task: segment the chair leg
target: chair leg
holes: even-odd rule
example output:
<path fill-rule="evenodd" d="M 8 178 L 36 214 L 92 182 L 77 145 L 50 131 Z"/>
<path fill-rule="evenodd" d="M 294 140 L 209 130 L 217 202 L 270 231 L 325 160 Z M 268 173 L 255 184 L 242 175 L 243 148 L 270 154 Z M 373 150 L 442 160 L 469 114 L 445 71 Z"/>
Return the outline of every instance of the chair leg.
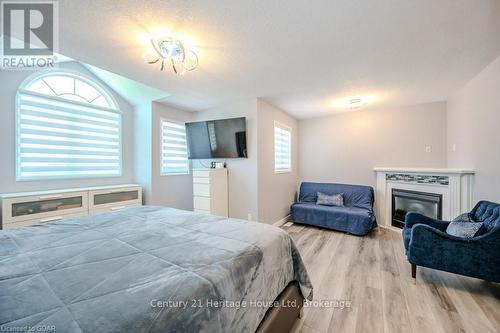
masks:
<path fill-rule="evenodd" d="M 411 264 L 411 272 L 413 283 L 416 284 L 416 277 L 417 265 L 415 264 Z"/>

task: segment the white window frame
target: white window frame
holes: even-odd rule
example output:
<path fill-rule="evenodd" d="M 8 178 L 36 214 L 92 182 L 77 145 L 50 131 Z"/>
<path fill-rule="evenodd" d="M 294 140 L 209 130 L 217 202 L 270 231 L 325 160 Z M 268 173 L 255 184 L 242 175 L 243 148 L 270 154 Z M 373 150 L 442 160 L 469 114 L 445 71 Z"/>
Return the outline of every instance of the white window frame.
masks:
<path fill-rule="evenodd" d="M 292 159 L 293 149 L 292 150 L 293 142 L 293 132 L 291 127 L 277 121 L 274 121 L 273 132 L 273 146 L 274 168 L 274 173 L 276 174 L 291 173 L 293 168 L 292 164 L 293 158 Z M 276 128 L 280 128 L 281 129 L 289 132 L 290 134 L 289 149 L 289 168 L 287 169 L 276 169 L 276 141 L 275 137 L 276 133 Z"/>
<path fill-rule="evenodd" d="M 69 70 L 61 70 L 45 70 L 34 73 L 24 80 L 16 91 L 15 116 L 15 153 L 16 151 L 15 166 L 16 180 L 21 182 L 28 181 L 53 180 L 75 179 L 98 178 L 114 178 L 123 176 L 123 115 L 113 95 L 104 87 L 94 79 L 82 74 L 77 71 Z M 64 175 L 29 177 L 23 177 L 20 173 L 21 148 L 19 135 L 20 115 L 20 93 L 27 93 L 31 95 L 46 98 L 55 101 L 60 101 L 66 103 L 70 102 L 79 105 L 116 113 L 120 115 L 118 126 L 118 152 L 119 156 L 118 160 L 119 166 L 119 170 L 118 174 L 94 174 Z M 56 75 L 69 76 L 87 83 L 97 89 L 113 108 L 109 108 L 66 99 L 56 96 L 47 95 L 27 90 L 26 88 L 33 82 L 48 76 L 58 76 Z"/>
<path fill-rule="evenodd" d="M 164 172 L 163 169 L 163 164 L 164 160 L 163 153 L 163 144 L 164 146 L 163 139 L 163 123 L 166 122 L 185 126 L 185 122 L 174 120 L 168 118 L 160 117 L 159 128 L 160 149 L 159 160 L 160 176 L 168 176 L 189 175 L 190 173 L 190 162 L 188 158 L 186 156 L 187 164 L 187 168 L 185 172 L 177 172 L 173 173 L 169 172 Z M 186 136 L 186 153 L 188 153 L 187 138 L 187 133 Z"/>

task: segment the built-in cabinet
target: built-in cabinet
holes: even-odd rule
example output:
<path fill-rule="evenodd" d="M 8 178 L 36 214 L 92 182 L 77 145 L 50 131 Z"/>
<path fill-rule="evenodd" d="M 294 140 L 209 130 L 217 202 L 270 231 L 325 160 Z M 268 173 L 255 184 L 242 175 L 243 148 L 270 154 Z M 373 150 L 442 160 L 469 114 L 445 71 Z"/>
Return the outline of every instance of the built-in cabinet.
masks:
<path fill-rule="evenodd" d="M 193 204 L 195 212 L 207 213 L 222 216 L 228 217 L 228 170 L 225 168 L 216 168 L 212 169 L 193 169 Z"/>
<path fill-rule="evenodd" d="M 118 210 L 127 207 L 141 205 L 142 203 L 142 191 L 140 187 L 132 185 L 133 186 L 126 186 L 118 188 L 110 188 L 96 189 L 89 191 L 89 212 L 95 213 L 100 212 Z"/>
<path fill-rule="evenodd" d="M 120 185 L 86 188 L 33 192 L 0 194 L 1 206 L 1 213 L 0 228 L 3 229 L 11 228 L 83 216 L 94 213 L 117 210 L 128 207 L 142 205 L 142 189 L 139 185 L 133 184 L 127 185 Z"/>

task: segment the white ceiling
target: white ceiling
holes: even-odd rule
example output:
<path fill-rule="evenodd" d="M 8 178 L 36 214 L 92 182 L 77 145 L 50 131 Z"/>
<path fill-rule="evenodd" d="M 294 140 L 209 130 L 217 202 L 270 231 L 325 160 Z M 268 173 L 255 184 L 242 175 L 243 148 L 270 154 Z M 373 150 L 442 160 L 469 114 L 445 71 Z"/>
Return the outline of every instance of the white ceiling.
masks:
<path fill-rule="evenodd" d="M 152 0 L 148 1 L 126 0 L 59 0 L 61 53 L 165 91 L 171 94 L 164 102 L 190 110 L 200 110 L 243 98 L 260 97 L 300 118 L 324 115 L 342 111 L 335 106 L 337 99 L 352 96 L 369 96 L 373 98 L 372 107 L 398 106 L 445 100 L 500 54 L 500 1 L 496 0 L 219 0 L 204 1 L 184 0 Z M 157 66 L 145 64 L 142 57 L 146 45 L 143 37 L 146 33 L 155 34 L 160 27 L 182 36 L 199 53 L 200 69 L 181 77 L 159 71 Z"/>

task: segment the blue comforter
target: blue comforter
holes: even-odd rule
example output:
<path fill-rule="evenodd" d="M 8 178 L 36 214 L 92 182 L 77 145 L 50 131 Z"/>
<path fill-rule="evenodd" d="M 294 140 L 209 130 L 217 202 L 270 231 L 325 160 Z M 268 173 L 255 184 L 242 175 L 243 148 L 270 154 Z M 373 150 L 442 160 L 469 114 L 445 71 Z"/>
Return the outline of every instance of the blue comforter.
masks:
<path fill-rule="evenodd" d="M 9 231 L 0 231 L 0 325 L 2 329 L 37 327 L 59 332 L 254 332 L 270 305 L 290 281 L 298 281 L 303 295 L 312 298 L 312 287 L 299 254 L 288 234 L 278 228 L 258 223 L 159 207 L 146 206 L 81 218 L 37 225 Z"/>

